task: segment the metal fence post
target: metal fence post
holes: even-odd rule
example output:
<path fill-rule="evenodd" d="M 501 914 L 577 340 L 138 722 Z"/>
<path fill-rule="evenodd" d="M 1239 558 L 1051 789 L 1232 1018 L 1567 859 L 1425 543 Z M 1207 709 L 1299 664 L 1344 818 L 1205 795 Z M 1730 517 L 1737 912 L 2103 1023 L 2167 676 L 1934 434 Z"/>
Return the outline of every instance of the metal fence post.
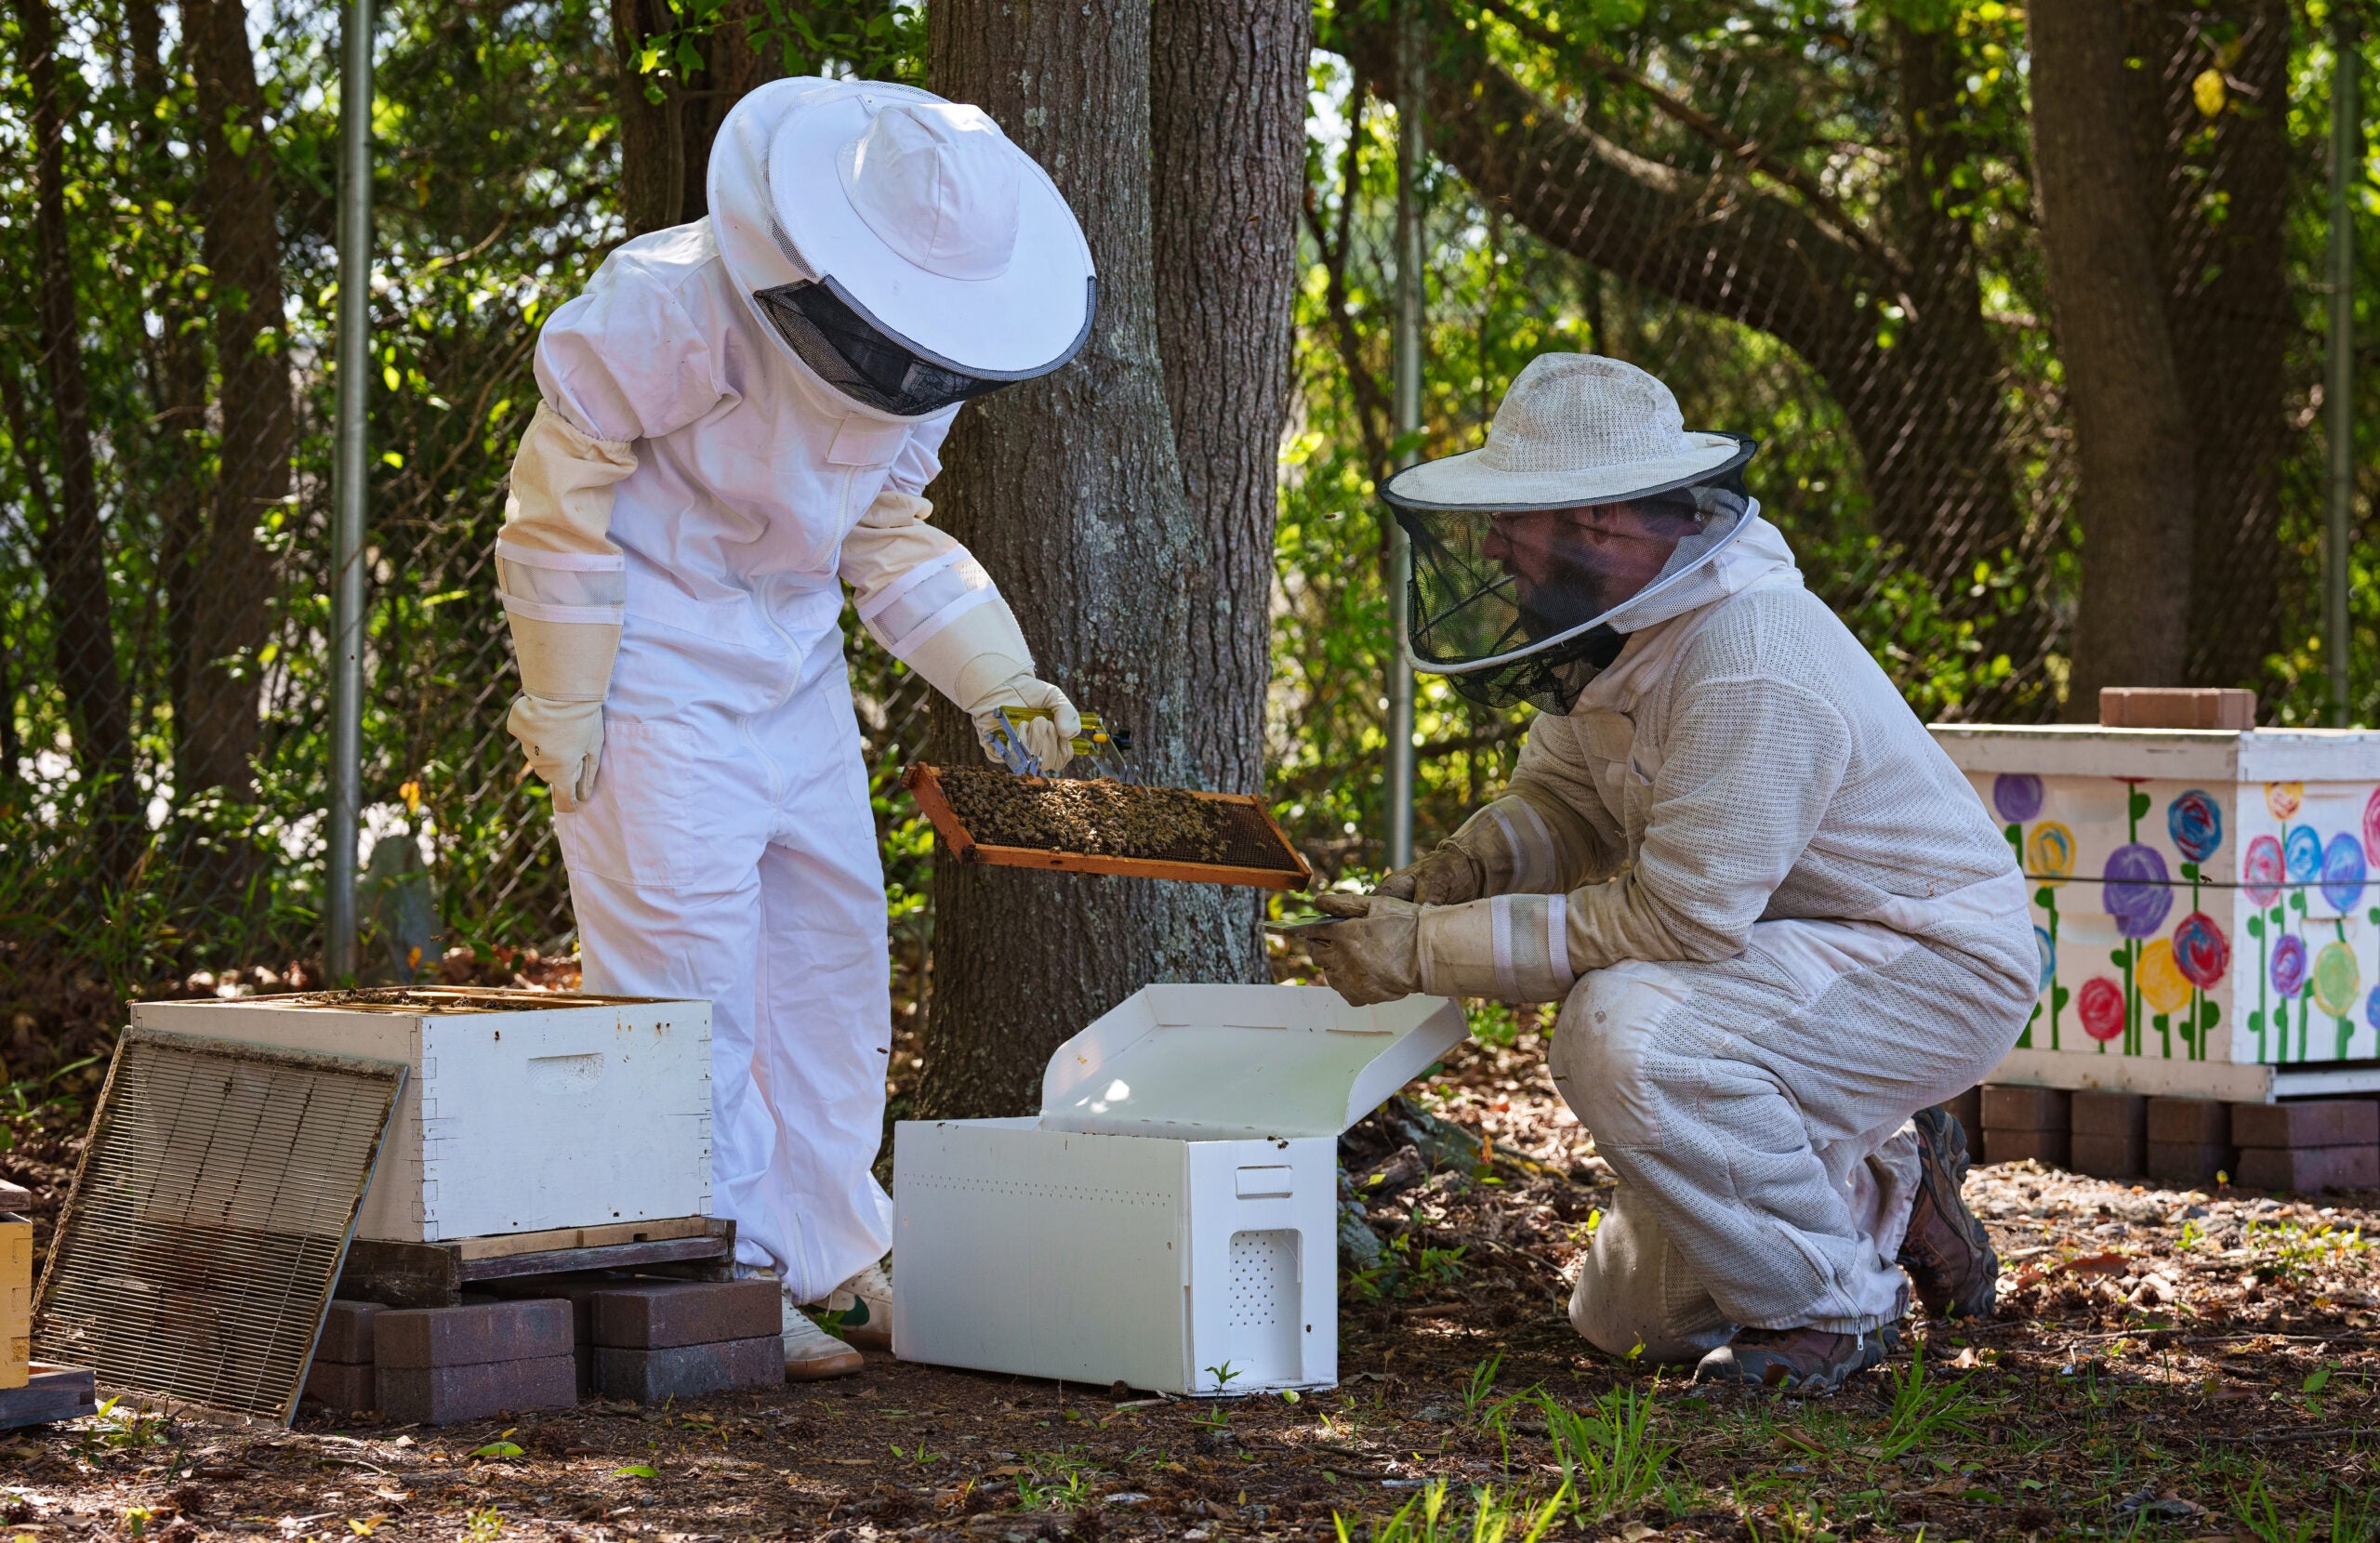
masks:
<path fill-rule="evenodd" d="M 2332 87 L 2331 203 L 2329 242 L 2329 313 L 2325 391 L 2328 474 L 2324 586 L 2324 649 L 2328 655 L 2334 724 L 2347 728 L 2351 720 L 2350 529 L 2354 477 L 2353 352 L 2354 347 L 2354 192 L 2363 182 L 2363 151 L 2358 86 L 2360 41 L 2349 7 L 2334 2 L 2332 12 L 2334 62 Z"/>
<path fill-rule="evenodd" d="M 1400 10 L 1397 36 L 1398 125 L 1395 219 L 1396 266 L 1395 354 L 1395 427 L 1401 447 L 1395 462 L 1400 470 L 1418 460 L 1418 432 L 1421 420 L 1422 324 L 1425 302 L 1421 223 L 1415 186 L 1422 158 L 1422 78 L 1419 20 L 1410 0 Z M 1391 519 L 1388 610 L 1392 649 L 1387 681 L 1386 767 L 1387 865 L 1395 870 L 1412 861 L 1414 780 L 1414 675 L 1407 654 L 1410 596 L 1410 546 L 1405 531 Z"/>
<path fill-rule="evenodd" d="M 340 178 L 337 219 L 337 413 L 333 511 L 330 767 L 324 954 L 326 971 L 333 983 L 351 982 L 357 971 L 357 868 L 361 795 L 362 653 L 364 640 L 364 535 L 367 495 L 370 336 L 373 20 L 372 0 L 347 0 L 342 35 Z"/>

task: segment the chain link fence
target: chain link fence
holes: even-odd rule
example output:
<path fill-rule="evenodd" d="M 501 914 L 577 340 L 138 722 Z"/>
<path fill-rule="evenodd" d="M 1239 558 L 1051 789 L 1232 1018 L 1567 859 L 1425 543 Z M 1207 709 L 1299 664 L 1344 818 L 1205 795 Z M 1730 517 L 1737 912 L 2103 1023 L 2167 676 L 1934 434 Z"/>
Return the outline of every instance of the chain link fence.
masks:
<path fill-rule="evenodd" d="M 20 3 L 0 64 L 0 252 L 18 277 L 0 302 L 0 969 L 1 1056 L 31 1058 L 67 1024 L 112 1022 L 123 995 L 238 964 L 268 987 L 319 953 L 326 757 L 335 12 L 210 4 L 69 12 Z M 1809 556 L 1812 574 L 1926 712 L 2049 717 L 2076 590 L 2070 439 L 2023 177 L 2020 102 L 1920 150 L 1977 175 L 1918 209 L 1863 213 L 1856 134 L 1885 97 L 1845 78 L 1820 133 L 1779 128 L 1809 106 L 1765 90 L 1761 51 L 1646 38 L 1597 86 L 1720 239 L 1580 256 L 1524 231 L 1514 192 L 1433 170 L 1432 453 L 1474 445 L 1511 374 L 1538 349 L 1593 346 L 1663 374 L 1697 418 L 1767 438 L 1757 490 Z M 365 711 L 364 956 L 377 976 L 510 969 L 516 949 L 567 947 L 572 918 L 545 798 L 502 726 L 516 683 L 491 563 L 511 452 L 536 398 L 529 363 L 538 324 L 621 236 L 609 13 L 580 4 L 390 7 L 383 34 Z M 2220 490 L 2219 574 L 2195 630 L 2202 672 L 2290 698 L 2290 640 L 2307 632 L 2320 446 L 2310 428 L 2320 295 L 2304 280 L 2321 171 L 2304 133 L 2265 122 L 2229 136 L 2206 85 L 2270 115 L 2308 96 L 2308 53 L 2281 8 L 2157 12 L 2160 103 L 2143 121 L 2175 205 L 2163 229 L 2189 376 L 2212 422 L 2245 401 L 2233 432 L 2203 437 L 2201 482 Z M 1325 125 L 1314 161 L 1301 401 L 1289 441 L 1272 756 L 1285 821 L 1327 873 L 1376 859 L 1381 619 L 1368 485 L 1387 458 L 1382 172 L 1345 162 Z M 1858 231 L 1888 226 L 1915 257 L 1898 289 L 1857 291 L 1843 358 L 1742 296 L 1760 264 L 1841 291 L 1782 227 L 1720 218 L 1805 174 L 1785 150 L 1754 165 L 1740 150 L 1831 137 L 1849 148 L 1808 194 Z M 925 688 L 850 630 L 903 969 L 922 969 L 929 840 L 891 784 L 924 736 Z M 1441 693 L 1424 697 L 1426 837 L 1494 784 L 1520 732 Z M 1739 242 L 1734 271 L 1686 270 Z"/>

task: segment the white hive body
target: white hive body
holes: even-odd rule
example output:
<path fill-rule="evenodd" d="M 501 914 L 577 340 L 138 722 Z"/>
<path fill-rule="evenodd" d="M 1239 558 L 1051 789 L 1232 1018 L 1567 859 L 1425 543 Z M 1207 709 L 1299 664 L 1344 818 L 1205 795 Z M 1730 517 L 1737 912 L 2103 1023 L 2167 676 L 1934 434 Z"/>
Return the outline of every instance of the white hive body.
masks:
<path fill-rule="evenodd" d="M 414 991 L 338 995 L 135 1004 L 134 1023 L 246 1043 L 373 1057 L 407 1063 L 410 1075 L 355 1232 L 357 1239 L 428 1242 L 710 1213 L 709 1004 L 702 1002 L 614 999 L 520 992 Z"/>
<path fill-rule="evenodd" d="M 2380 1088 L 2380 733 L 2355 731 L 1937 727 L 1933 732 L 2005 834 L 2025 872 L 2043 960 L 2040 999 L 2023 1037 L 1992 1080 L 2246 1101 Z"/>
<path fill-rule="evenodd" d="M 1015 1119 L 900 1123 L 895 1135 L 894 1352 L 908 1360 L 1179 1393 L 1226 1395 L 1336 1382 L 1336 1136 L 1465 1037 L 1465 1018 L 1452 1002 L 1424 997 L 1357 1009 L 1326 988 L 1233 985 L 1149 986 L 1058 1048 L 1045 1072 L 1042 1114 Z"/>

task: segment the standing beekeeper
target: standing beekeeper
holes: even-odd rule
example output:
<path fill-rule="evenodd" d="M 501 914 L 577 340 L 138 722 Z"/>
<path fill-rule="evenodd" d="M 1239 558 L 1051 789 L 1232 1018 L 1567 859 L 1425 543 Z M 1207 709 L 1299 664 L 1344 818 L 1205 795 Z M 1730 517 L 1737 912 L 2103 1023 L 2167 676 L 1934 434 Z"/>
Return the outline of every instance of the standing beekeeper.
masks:
<path fill-rule="evenodd" d="M 708 218 L 627 242 L 543 327 L 534 363 L 542 398 L 518 452 L 496 564 L 522 679 L 508 725 L 550 789 L 582 945 L 587 990 L 711 1001 L 714 1208 L 738 1222 L 738 1265 L 783 1280 L 786 1371 L 800 1379 L 858 1370 L 857 1344 L 889 1343 L 891 1203 L 869 1171 L 879 1141 L 891 1022 L 885 894 L 839 622 L 846 583 L 871 635 L 988 732 L 999 708 L 1043 710 L 1020 723 L 1028 750 L 1062 766 L 1079 719 L 1060 690 L 1039 679 L 1016 620 L 980 564 L 928 521 L 940 445 L 964 400 L 1058 369 L 1087 338 L 1094 308 L 1093 267 L 1082 231 L 1051 179 L 979 110 L 895 85 L 802 79 L 762 86 L 729 113 L 708 160 Z M 838 1312 L 839 1339 L 797 1309 L 808 1303 Z"/>
<path fill-rule="evenodd" d="M 1572 353 L 1535 358 L 1513 383 L 1481 450 L 1408 468 L 1384 490 L 1413 550 L 1411 656 L 1477 703 L 1539 706 L 1509 787 L 1450 837 L 1368 896 L 1329 895 L 1308 943 L 1332 985 L 1359 1004 L 1421 992 L 1560 1004 L 1550 1057 L 1553 1077 L 1620 1180 L 1578 1278 L 1569 1313 L 1578 1331 L 1606 1352 L 1698 1365 L 1700 1378 L 1826 1389 L 1884 1358 L 1912 1286 L 1927 1309 L 1959 1315 L 1990 1310 L 1998 1262 L 1961 1196 L 1965 1137 L 1937 1102 L 1978 1082 L 2010 1048 L 2033 1003 L 2038 958 L 2019 872 L 1977 798 L 1848 629 L 1804 586 L 1787 545 L 1742 490 L 1752 441 L 1686 430 L 1671 390 L 1631 364 Z"/>

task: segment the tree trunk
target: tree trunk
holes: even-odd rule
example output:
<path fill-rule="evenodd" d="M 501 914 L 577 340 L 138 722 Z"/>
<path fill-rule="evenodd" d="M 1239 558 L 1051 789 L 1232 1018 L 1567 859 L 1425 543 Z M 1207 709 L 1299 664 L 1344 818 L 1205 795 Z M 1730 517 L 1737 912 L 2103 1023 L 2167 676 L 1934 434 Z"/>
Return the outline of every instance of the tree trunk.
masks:
<path fill-rule="evenodd" d="M 1043 672 L 1079 704 L 1133 731 L 1133 772 L 1145 782 L 1180 785 L 1198 778 L 1203 761 L 1191 732 L 1209 684 L 1192 675 L 1187 575 L 1204 568 L 1199 522 L 1189 507 L 1168 407 L 1154 301 L 1150 191 L 1151 7 L 1142 0 L 936 0 L 929 14 L 930 72 L 937 92 L 980 105 L 1048 169 L 1083 223 L 1100 275 L 1099 315 L 1084 352 L 1067 368 L 963 409 L 943 455 L 949 472 L 932 488 L 942 521 L 983 560 L 1019 614 Z M 1036 1108 L 1042 1067 L 1055 1046 L 1151 981 L 1214 979 L 1232 967 L 1248 921 L 1245 903 L 1207 887 L 959 864 L 938 851 L 935 875 L 934 996 L 925 1031 L 926 1075 L 918 1098 L 922 1118 L 1012 1114 Z M 934 760 L 980 763 L 972 732 L 946 705 L 938 705 L 929 744 Z"/>
<path fill-rule="evenodd" d="M 763 0 L 724 0 L 713 29 L 692 41 L 701 65 L 685 74 L 640 74 L 635 60 L 647 39 L 672 30 L 679 23 L 667 0 L 611 0 L 616 76 L 615 97 L 622 135 L 622 205 L 630 236 L 698 219 L 707 212 L 706 178 L 709 148 L 728 111 L 753 88 L 784 73 L 778 50 L 752 47 L 746 22 L 765 15 Z M 653 102 L 647 87 L 658 88 L 663 100 Z"/>
<path fill-rule="evenodd" d="M 2144 190 L 2165 288 L 2169 333 L 2190 428 L 2195 491 L 2185 681 L 2195 686 L 2265 686 L 2265 660 L 2281 648 L 2281 472 L 2288 449 L 2286 355 L 2294 325 L 2286 268 L 2290 176 L 2287 91 L 2292 17 L 2283 0 L 2227 0 L 2197 7 L 2135 4 L 2130 14 L 2135 51 L 2157 68 L 2130 72 Z M 2200 77 L 2212 69 L 2226 82 L 2213 114 L 2197 99 Z"/>
<path fill-rule="evenodd" d="M 2168 329 L 2166 289 L 2150 235 L 2154 212 L 2146 206 L 2130 104 L 2124 19 L 2120 5 L 2105 2 L 2036 7 L 2030 12 L 2034 158 L 2048 289 L 2076 438 L 2083 570 L 2067 711 L 2071 719 L 2093 719 L 2099 687 L 2176 685 L 2185 679 L 2193 545 L 2193 432 Z"/>
<path fill-rule="evenodd" d="M 68 235 L 64 157 L 65 105 L 60 98 L 56 24 L 46 0 L 15 0 L 22 62 L 32 97 L 34 163 L 35 284 L 42 378 L 56 419 L 57 495 L 51 499 L 36 455 L 33 412 L 10 370 L 8 414 L 37 512 L 44 515 L 37 549 L 46 586 L 58 679 L 76 739 L 77 767 L 85 780 L 110 784 L 101 808 L 120 824 L 109 841 L 127 838 L 139 811 L 134 785 L 128 704 L 116 656 L 90 422 L 90 404 L 81 352 L 79 310 Z"/>
<path fill-rule="evenodd" d="M 1298 0 L 1179 0 L 1155 8 L 1151 77 L 1152 185 L 1156 319 L 1176 454 L 1207 559 L 1189 577 L 1188 677 L 1205 686 L 1189 733 L 1197 749 L 1200 786 L 1227 792 L 1262 792 L 1280 437 L 1289 409 L 1297 215 L 1303 190 L 1305 91 L 1312 30 L 1311 7 Z M 1270 980 L 1260 930 L 1261 898 L 1244 891 L 1233 956 L 1217 979 Z"/>
<path fill-rule="evenodd" d="M 191 634 L 186 694 L 176 701 L 178 751 L 175 777 L 179 796 L 217 787 L 244 801 L 254 797 L 253 758 L 258 727 L 259 677 L 254 656 L 267 637 L 273 565 L 257 538 L 258 525 L 290 496 L 296 419 L 284 327 L 280 235 L 271 154 L 241 0 L 196 0 L 182 7 L 205 160 L 204 259 L 211 275 L 221 429 L 218 468 L 205 529 L 172 578 Z"/>

